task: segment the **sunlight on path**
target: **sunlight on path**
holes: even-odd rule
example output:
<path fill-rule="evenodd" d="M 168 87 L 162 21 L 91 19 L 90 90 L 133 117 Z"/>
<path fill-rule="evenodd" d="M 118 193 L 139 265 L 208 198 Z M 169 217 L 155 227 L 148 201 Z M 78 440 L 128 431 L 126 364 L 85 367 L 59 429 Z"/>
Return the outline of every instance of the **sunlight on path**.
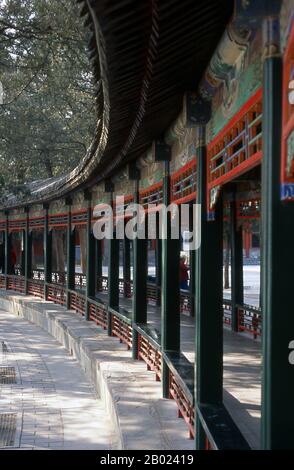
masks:
<path fill-rule="evenodd" d="M 59 449 L 109 449 L 115 447 L 114 431 L 100 400 L 96 396 L 93 388 L 86 378 L 77 361 L 68 355 L 67 351 L 49 335 L 38 327 L 5 311 L 0 311 L 0 448 Z"/>

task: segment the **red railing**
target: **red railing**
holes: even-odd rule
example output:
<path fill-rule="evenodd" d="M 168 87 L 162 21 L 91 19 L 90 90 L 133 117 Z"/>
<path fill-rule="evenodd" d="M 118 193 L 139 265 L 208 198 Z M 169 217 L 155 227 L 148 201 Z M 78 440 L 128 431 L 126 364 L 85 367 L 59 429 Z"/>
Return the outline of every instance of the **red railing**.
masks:
<path fill-rule="evenodd" d="M 196 158 L 195 158 L 171 176 L 171 201 L 181 203 L 186 201 L 195 196 L 196 192 Z M 192 144 L 193 151 L 195 152 L 195 148 Z"/>
<path fill-rule="evenodd" d="M 34 280 L 29 280 L 28 283 L 28 294 L 32 295 L 36 297 L 43 298 L 44 296 L 44 283 L 43 285 L 42 281 L 38 282 Z"/>
<path fill-rule="evenodd" d="M 112 335 L 113 335 L 119 338 L 121 342 L 127 345 L 127 346 L 129 350 L 132 346 L 132 325 L 125 321 L 120 317 L 112 313 Z"/>
<path fill-rule="evenodd" d="M 6 285 L 6 277 L 4 275 L 0 275 L 0 287 L 1 289 L 5 289 Z"/>
<path fill-rule="evenodd" d="M 260 163 L 262 148 L 262 92 L 260 89 L 244 106 L 218 135 L 214 139 L 208 146 L 208 175 L 209 189 L 230 180 L 238 174 L 247 170 L 251 167 L 251 163 L 255 164 L 255 160 Z"/>
<path fill-rule="evenodd" d="M 184 419 L 188 427 L 189 431 L 190 438 L 194 438 L 195 434 L 194 429 L 195 415 L 194 406 L 187 397 L 175 375 L 169 370 L 169 390 L 170 398 L 172 398 L 176 401 L 178 408 L 178 415 Z"/>
<path fill-rule="evenodd" d="M 262 317 L 260 309 L 244 305 L 245 306 L 238 306 L 238 332 L 247 332 L 253 335 L 254 339 L 261 335 L 262 325 Z"/>
<path fill-rule="evenodd" d="M 25 281 L 23 276 L 8 275 L 8 290 L 13 290 L 19 292 L 24 293 L 25 289 Z"/>
<path fill-rule="evenodd" d="M 70 294 L 70 309 L 75 311 L 75 312 L 80 314 L 83 316 L 85 315 L 86 307 L 86 301 L 85 297 L 73 291 L 71 291 Z"/>
<path fill-rule="evenodd" d="M 47 300 L 52 301 L 60 305 L 66 305 L 66 292 L 65 288 L 60 286 L 54 285 L 49 285 L 48 288 Z"/>
<path fill-rule="evenodd" d="M 138 358 L 143 360 L 146 362 L 148 370 L 154 371 L 156 375 L 156 380 L 160 380 L 161 378 L 162 360 L 162 356 L 160 351 L 146 338 L 143 335 L 139 334 L 138 341 Z"/>
<path fill-rule="evenodd" d="M 162 203 L 163 193 L 163 187 L 162 182 L 152 185 L 151 186 L 145 190 L 140 191 L 140 202 L 143 206 L 143 207 L 147 209 L 149 203 L 150 204 L 154 204 L 158 205 Z"/>
<path fill-rule="evenodd" d="M 247 305 L 237 305 L 238 313 L 238 332 L 246 332 L 252 334 L 255 340 L 259 336 L 261 336 L 262 328 L 262 314 L 260 308 Z M 231 326 L 232 322 L 232 305 L 230 300 L 223 300 L 223 321 L 225 325 Z"/>
<path fill-rule="evenodd" d="M 107 310 L 106 306 L 102 305 L 100 305 L 97 303 L 90 303 L 90 312 L 89 317 L 90 315 L 90 320 L 94 321 L 96 324 L 102 326 L 103 330 L 107 328 Z"/>

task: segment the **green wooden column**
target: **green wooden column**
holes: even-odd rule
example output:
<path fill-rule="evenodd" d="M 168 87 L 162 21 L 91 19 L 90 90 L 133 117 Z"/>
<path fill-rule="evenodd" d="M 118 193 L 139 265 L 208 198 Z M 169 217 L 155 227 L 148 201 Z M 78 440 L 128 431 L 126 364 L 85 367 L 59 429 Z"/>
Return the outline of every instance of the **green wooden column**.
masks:
<path fill-rule="evenodd" d="M 75 289 L 75 230 L 72 225 L 72 218 L 71 209 L 72 201 L 70 198 L 66 198 L 66 203 L 68 207 L 67 235 L 67 270 L 66 291 L 67 305 L 67 309 L 70 309 L 70 291 Z"/>
<path fill-rule="evenodd" d="M 109 240 L 108 277 L 108 306 L 114 309 L 119 307 L 119 244 L 120 240 L 116 239 L 113 233 L 113 239 Z M 108 311 L 108 315 L 107 330 L 109 336 L 111 336 L 112 326 L 112 315 L 110 311 Z"/>
<path fill-rule="evenodd" d="M 86 312 L 85 316 L 86 320 L 90 320 L 90 298 L 95 297 L 95 293 L 96 285 L 95 287 L 96 279 L 96 257 L 95 240 L 92 229 L 92 225 L 91 220 L 92 216 L 91 199 L 91 193 L 85 193 L 85 198 L 88 202 L 87 215 L 87 251 L 86 274 L 87 278 L 86 291 Z"/>
<path fill-rule="evenodd" d="M 130 241 L 125 235 L 123 242 L 123 269 L 124 289 L 124 297 L 127 298 L 129 294 L 130 290 L 131 273 L 130 266 L 131 268 L 130 257 Z"/>
<path fill-rule="evenodd" d="M 45 203 L 43 207 L 45 211 L 44 220 L 44 299 L 47 300 L 48 292 L 48 283 L 51 283 L 52 269 L 52 233 L 49 229 L 49 205 Z"/>
<path fill-rule="evenodd" d="M 114 309 L 119 307 L 119 256 L 120 240 L 115 238 L 116 234 L 113 226 L 113 238 L 108 241 L 109 252 L 108 253 L 108 306 Z M 105 192 L 108 192 L 110 199 L 109 199 L 112 209 L 114 204 L 113 202 L 114 184 L 110 179 L 105 182 Z M 112 315 L 108 308 L 107 328 L 107 332 L 110 337 L 112 333 Z"/>
<path fill-rule="evenodd" d="M 7 291 L 8 287 L 8 274 L 10 274 L 11 270 L 10 254 L 11 250 L 11 240 L 9 232 L 9 213 L 7 210 L 5 213 L 5 219 L 6 217 L 5 224 L 5 257 L 4 264 L 5 284 L 5 288 Z"/>
<path fill-rule="evenodd" d="M 20 270 L 21 276 L 25 276 L 25 230 L 22 230 L 22 240 L 21 261 Z"/>
<path fill-rule="evenodd" d="M 102 281 L 103 269 L 103 241 L 97 239 L 96 242 L 96 276 L 95 293 L 97 289 L 98 291 L 98 287 Z"/>
<path fill-rule="evenodd" d="M 237 222 L 236 203 L 235 198 L 230 204 L 230 228 L 231 250 L 231 292 L 232 314 L 232 321 L 231 326 L 233 331 L 238 331 L 238 309 L 237 304 L 243 304 L 244 300 L 243 289 L 243 247 L 242 228 L 237 226 Z"/>
<path fill-rule="evenodd" d="M 196 318 L 195 359 L 195 399 L 197 404 L 222 404 L 223 368 L 223 322 L 222 299 L 223 290 L 222 281 L 222 266 L 223 262 L 222 245 L 223 240 L 222 219 L 222 204 L 221 197 L 219 197 L 215 220 L 207 221 L 207 171 L 206 160 L 205 127 L 200 125 L 196 152 L 197 164 L 197 203 L 201 205 L 200 229 L 201 233 L 201 244 L 196 253 L 196 291 L 195 314 Z M 205 449 L 205 436 L 200 421 L 196 418 L 196 449 Z"/>
<path fill-rule="evenodd" d="M 162 242 L 159 236 L 159 215 L 160 214 L 156 213 L 156 244 L 155 251 L 156 273 L 156 281 L 157 297 L 156 302 L 157 306 L 160 306 L 161 302 L 161 283 L 162 271 L 161 267 L 162 263 Z"/>
<path fill-rule="evenodd" d="M 144 239 L 135 238 L 133 241 L 133 310 L 133 322 L 137 324 L 147 324 L 147 242 L 147 235 Z M 134 360 L 138 358 L 138 333 L 134 328 L 133 330 L 132 355 Z M 135 180 L 134 203 L 139 204 L 139 179 Z"/>
<path fill-rule="evenodd" d="M 274 42 L 274 33 L 278 27 L 278 16 L 264 21 L 265 36 L 273 41 L 265 44 L 265 49 L 263 69 L 263 150 L 262 173 L 262 263 L 261 287 L 263 324 L 262 322 L 263 336 L 262 340 L 263 348 L 262 398 L 261 440 L 263 449 L 294 449 L 294 367 L 289 359 L 290 348 L 290 342 L 294 340 L 293 288 L 294 282 L 293 270 L 294 262 L 293 240 L 294 228 L 294 202 L 286 201 L 281 202 L 280 195 L 281 135 L 282 83 L 282 60 L 279 54 L 279 44 L 278 39 Z"/>
<path fill-rule="evenodd" d="M 189 288 L 191 299 L 190 301 L 191 309 L 190 315 L 193 317 L 195 316 L 195 302 L 196 290 L 195 273 L 196 259 L 196 255 L 195 250 L 190 250 L 190 281 Z M 193 230 L 193 204 L 190 208 L 190 219 L 189 217 L 190 224 L 189 231 L 192 232 Z"/>
<path fill-rule="evenodd" d="M 180 275 L 179 268 L 180 246 L 180 237 L 177 239 L 171 239 L 171 225 L 172 221 L 170 212 L 168 212 L 166 223 L 166 238 L 162 240 L 162 271 L 161 294 L 161 344 L 163 352 L 180 352 Z M 163 204 L 167 207 L 170 203 L 170 186 L 169 163 L 167 159 L 164 163 L 163 192 Z M 164 398 L 169 398 L 169 369 L 164 359 L 162 362 L 162 389 Z"/>
<path fill-rule="evenodd" d="M 25 239 L 25 289 L 25 293 L 27 296 L 28 292 L 28 282 L 31 277 L 32 261 L 32 234 L 29 229 L 29 209 L 27 206 L 25 209 L 26 214 L 26 218 Z"/>

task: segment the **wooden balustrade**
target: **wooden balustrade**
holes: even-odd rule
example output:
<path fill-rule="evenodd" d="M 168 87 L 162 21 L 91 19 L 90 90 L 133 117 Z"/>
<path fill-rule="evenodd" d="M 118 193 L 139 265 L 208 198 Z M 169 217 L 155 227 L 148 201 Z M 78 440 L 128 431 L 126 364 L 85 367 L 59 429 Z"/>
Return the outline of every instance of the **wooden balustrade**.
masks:
<path fill-rule="evenodd" d="M 261 336 L 262 326 L 262 317 L 260 308 L 255 308 L 250 306 L 242 305 L 238 305 L 238 332 L 247 332 L 253 335 L 254 339 Z"/>
<path fill-rule="evenodd" d="M 190 162 L 183 167 L 172 175 L 171 180 L 171 198 L 172 202 L 183 203 L 195 197 L 196 193 L 196 159 L 193 158 Z M 195 154 L 195 148 L 193 144 L 189 148 L 190 151 L 192 151 L 192 154 Z"/>
<path fill-rule="evenodd" d="M 6 276 L 2 274 L 0 276 L 0 289 L 5 289 L 6 283 Z"/>
<path fill-rule="evenodd" d="M 28 282 L 28 294 L 32 295 L 39 298 L 43 298 L 44 296 L 44 285 L 42 281 L 30 280 Z"/>
<path fill-rule="evenodd" d="M 90 320 L 95 322 L 96 324 L 101 326 L 104 329 L 108 328 L 107 327 L 107 307 L 103 304 L 101 304 L 97 302 L 91 301 L 90 304 Z"/>
<path fill-rule="evenodd" d="M 252 334 L 255 339 L 261 335 L 262 329 L 262 316 L 260 308 L 251 306 L 245 304 L 243 305 L 237 305 L 238 311 L 238 332 L 246 332 Z M 224 298 L 223 305 L 223 321 L 225 325 L 231 326 L 232 320 L 232 305 L 230 300 Z"/>
<path fill-rule="evenodd" d="M 128 322 L 116 314 L 112 311 L 112 335 L 113 335 L 119 338 L 121 342 L 127 345 L 128 349 L 130 349 L 132 345 L 132 329 L 131 322 Z"/>
<path fill-rule="evenodd" d="M 86 305 L 86 297 L 74 291 L 70 291 L 70 309 L 75 311 L 75 312 L 80 314 L 83 316 L 85 315 Z"/>
<path fill-rule="evenodd" d="M 66 305 L 66 290 L 63 286 L 53 285 L 49 284 L 51 285 L 48 285 L 48 291 L 47 298 L 48 300 L 58 304 L 61 305 Z"/>
<path fill-rule="evenodd" d="M 8 278 L 8 290 L 12 290 L 17 292 L 24 293 L 25 289 L 25 280 L 23 276 L 13 275 L 9 275 Z"/>
<path fill-rule="evenodd" d="M 188 426 L 190 438 L 194 438 L 195 434 L 194 429 L 195 416 L 195 412 L 193 403 L 188 397 L 175 374 L 169 371 L 169 388 L 170 398 L 172 398 L 176 401 L 178 408 L 179 417 L 183 418 Z"/>
<path fill-rule="evenodd" d="M 235 122 L 225 127 L 223 131 L 208 145 L 208 180 L 210 188 L 230 180 L 232 176 L 249 169 L 253 165 L 261 160 L 262 146 L 262 110 L 261 89 L 251 99 L 244 110 L 239 112 L 238 119 L 234 118 Z"/>
<path fill-rule="evenodd" d="M 143 360 L 146 362 L 148 370 L 154 371 L 156 375 L 156 380 L 161 380 L 162 361 L 162 357 L 161 353 L 158 348 L 154 345 L 152 341 L 148 340 L 146 337 L 139 333 L 138 342 L 138 358 Z"/>

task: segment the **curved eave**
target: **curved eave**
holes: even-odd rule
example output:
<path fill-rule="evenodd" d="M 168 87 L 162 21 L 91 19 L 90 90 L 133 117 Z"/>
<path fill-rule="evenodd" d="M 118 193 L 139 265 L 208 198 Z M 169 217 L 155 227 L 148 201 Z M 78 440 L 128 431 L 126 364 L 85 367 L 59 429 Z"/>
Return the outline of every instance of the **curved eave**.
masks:
<path fill-rule="evenodd" d="M 164 0 L 141 1 L 133 0 L 97 0 L 78 1 L 82 6 L 81 12 L 85 17 L 85 23 L 92 32 L 89 48 L 89 56 L 94 68 L 94 74 L 97 85 L 97 107 L 98 111 L 96 132 L 91 146 L 77 167 L 67 175 L 39 188 L 24 199 L 11 198 L 3 209 L 50 201 L 66 196 L 69 192 L 88 187 L 110 176 L 120 167 L 131 160 L 140 157 L 150 145 L 153 139 L 163 134 L 181 111 L 183 95 L 186 91 L 192 89 L 196 90 L 212 55 L 233 12 L 233 1 L 223 0 Z"/>

